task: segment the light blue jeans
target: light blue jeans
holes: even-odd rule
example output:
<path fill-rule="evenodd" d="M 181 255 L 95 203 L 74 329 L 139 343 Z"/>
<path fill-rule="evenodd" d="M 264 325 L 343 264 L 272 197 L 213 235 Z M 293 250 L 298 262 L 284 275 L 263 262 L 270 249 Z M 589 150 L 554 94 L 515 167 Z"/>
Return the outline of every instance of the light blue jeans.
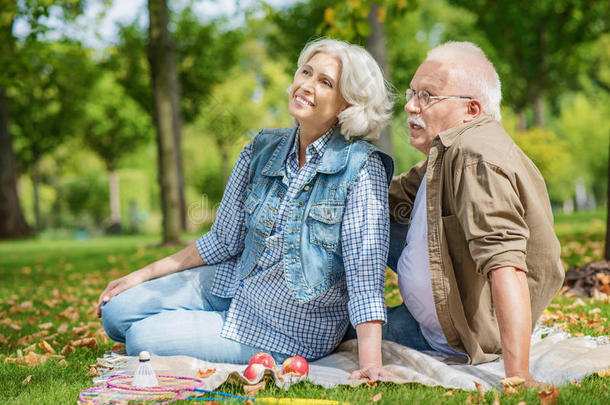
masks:
<path fill-rule="evenodd" d="M 146 350 L 155 355 L 186 355 L 208 361 L 238 364 L 245 364 L 261 349 L 221 337 L 220 334 L 231 302 L 231 298 L 220 298 L 210 293 L 209 289 L 212 283 L 216 266 L 202 266 L 148 281 L 119 294 L 102 306 L 102 315 L 103 325 L 107 333 L 113 340 L 125 343 L 128 356 L 138 355 L 140 351 Z M 289 356 L 284 354 L 271 352 L 276 361 L 280 363 Z"/>

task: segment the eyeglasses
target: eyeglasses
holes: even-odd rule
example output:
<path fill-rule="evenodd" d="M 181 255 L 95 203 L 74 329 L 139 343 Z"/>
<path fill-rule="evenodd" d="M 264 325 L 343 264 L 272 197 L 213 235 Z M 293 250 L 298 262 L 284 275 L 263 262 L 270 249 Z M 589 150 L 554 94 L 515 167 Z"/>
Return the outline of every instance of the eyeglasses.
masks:
<path fill-rule="evenodd" d="M 416 95 L 421 106 L 425 106 L 428 105 L 431 99 L 435 99 L 439 100 L 446 99 L 472 99 L 472 97 L 466 96 L 432 96 L 428 91 L 424 90 L 420 90 L 416 92 L 410 88 L 406 90 L 405 95 L 407 103 Z"/>

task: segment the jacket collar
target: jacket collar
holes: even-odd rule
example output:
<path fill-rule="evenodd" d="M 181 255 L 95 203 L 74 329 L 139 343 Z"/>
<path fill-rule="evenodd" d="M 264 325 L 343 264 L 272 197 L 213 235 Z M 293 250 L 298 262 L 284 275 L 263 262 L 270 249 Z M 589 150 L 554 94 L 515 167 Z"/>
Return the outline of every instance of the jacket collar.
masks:
<path fill-rule="evenodd" d="M 460 135 L 468 129 L 488 123 L 494 120 L 491 116 L 486 114 L 482 114 L 481 116 L 474 120 L 469 122 L 463 123 L 457 126 L 444 131 L 438 134 L 440 141 L 444 147 L 450 147 Z"/>
<path fill-rule="evenodd" d="M 337 128 L 331 136 L 326 147 L 326 149 L 316 169 L 320 173 L 331 174 L 336 173 L 343 169 L 347 163 L 352 143 L 346 140 Z M 284 176 L 285 172 L 285 163 L 295 141 L 295 138 L 299 127 L 295 127 L 289 134 L 284 137 L 276 148 L 268 162 L 263 169 L 262 174 L 268 176 Z"/>

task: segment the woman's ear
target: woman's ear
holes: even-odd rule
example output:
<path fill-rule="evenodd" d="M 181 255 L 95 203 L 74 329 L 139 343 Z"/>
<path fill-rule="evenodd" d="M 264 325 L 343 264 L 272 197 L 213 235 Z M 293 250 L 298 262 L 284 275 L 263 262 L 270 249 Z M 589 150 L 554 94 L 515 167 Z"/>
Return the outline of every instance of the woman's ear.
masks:
<path fill-rule="evenodd" d="M 478 99 L 470 99 L 467 105 L 467 110 L 464 118 L 464 122 L 469 122 L 479 117 L 483 112 L 482 107 Z"/>

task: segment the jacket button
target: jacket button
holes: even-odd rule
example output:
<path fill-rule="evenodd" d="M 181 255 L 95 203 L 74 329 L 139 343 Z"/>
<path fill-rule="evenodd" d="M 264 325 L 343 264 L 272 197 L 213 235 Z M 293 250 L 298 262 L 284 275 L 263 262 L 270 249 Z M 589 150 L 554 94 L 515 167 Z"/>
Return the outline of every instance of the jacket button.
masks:
<path fill-rule="evenodd" d="M 305 191 L 308 191 L 310 188 L 310 186 L 306 185 L 304 188 Z"/>
<path fill-rule="evenodd" d="M 295 245 L 291 243 L 290 246 L 290 248 L 294 248 L 295 246 Z"/>
<path fill-rule="evenodd" d="M 296 219 L 298 220 L 299 219 L 299 215 L 296 215 L 295 218 Z"/>
<path fill-rule="evenodd" d="M 292 263 L 296 263 L 296 259 L 294 258 L 292 259 L 291 260 Z"/>
<path fill-rule="evenodd" d="M 301 200 L 299 203 L 299 206 L 303 206 L 303 202 Z"/>

